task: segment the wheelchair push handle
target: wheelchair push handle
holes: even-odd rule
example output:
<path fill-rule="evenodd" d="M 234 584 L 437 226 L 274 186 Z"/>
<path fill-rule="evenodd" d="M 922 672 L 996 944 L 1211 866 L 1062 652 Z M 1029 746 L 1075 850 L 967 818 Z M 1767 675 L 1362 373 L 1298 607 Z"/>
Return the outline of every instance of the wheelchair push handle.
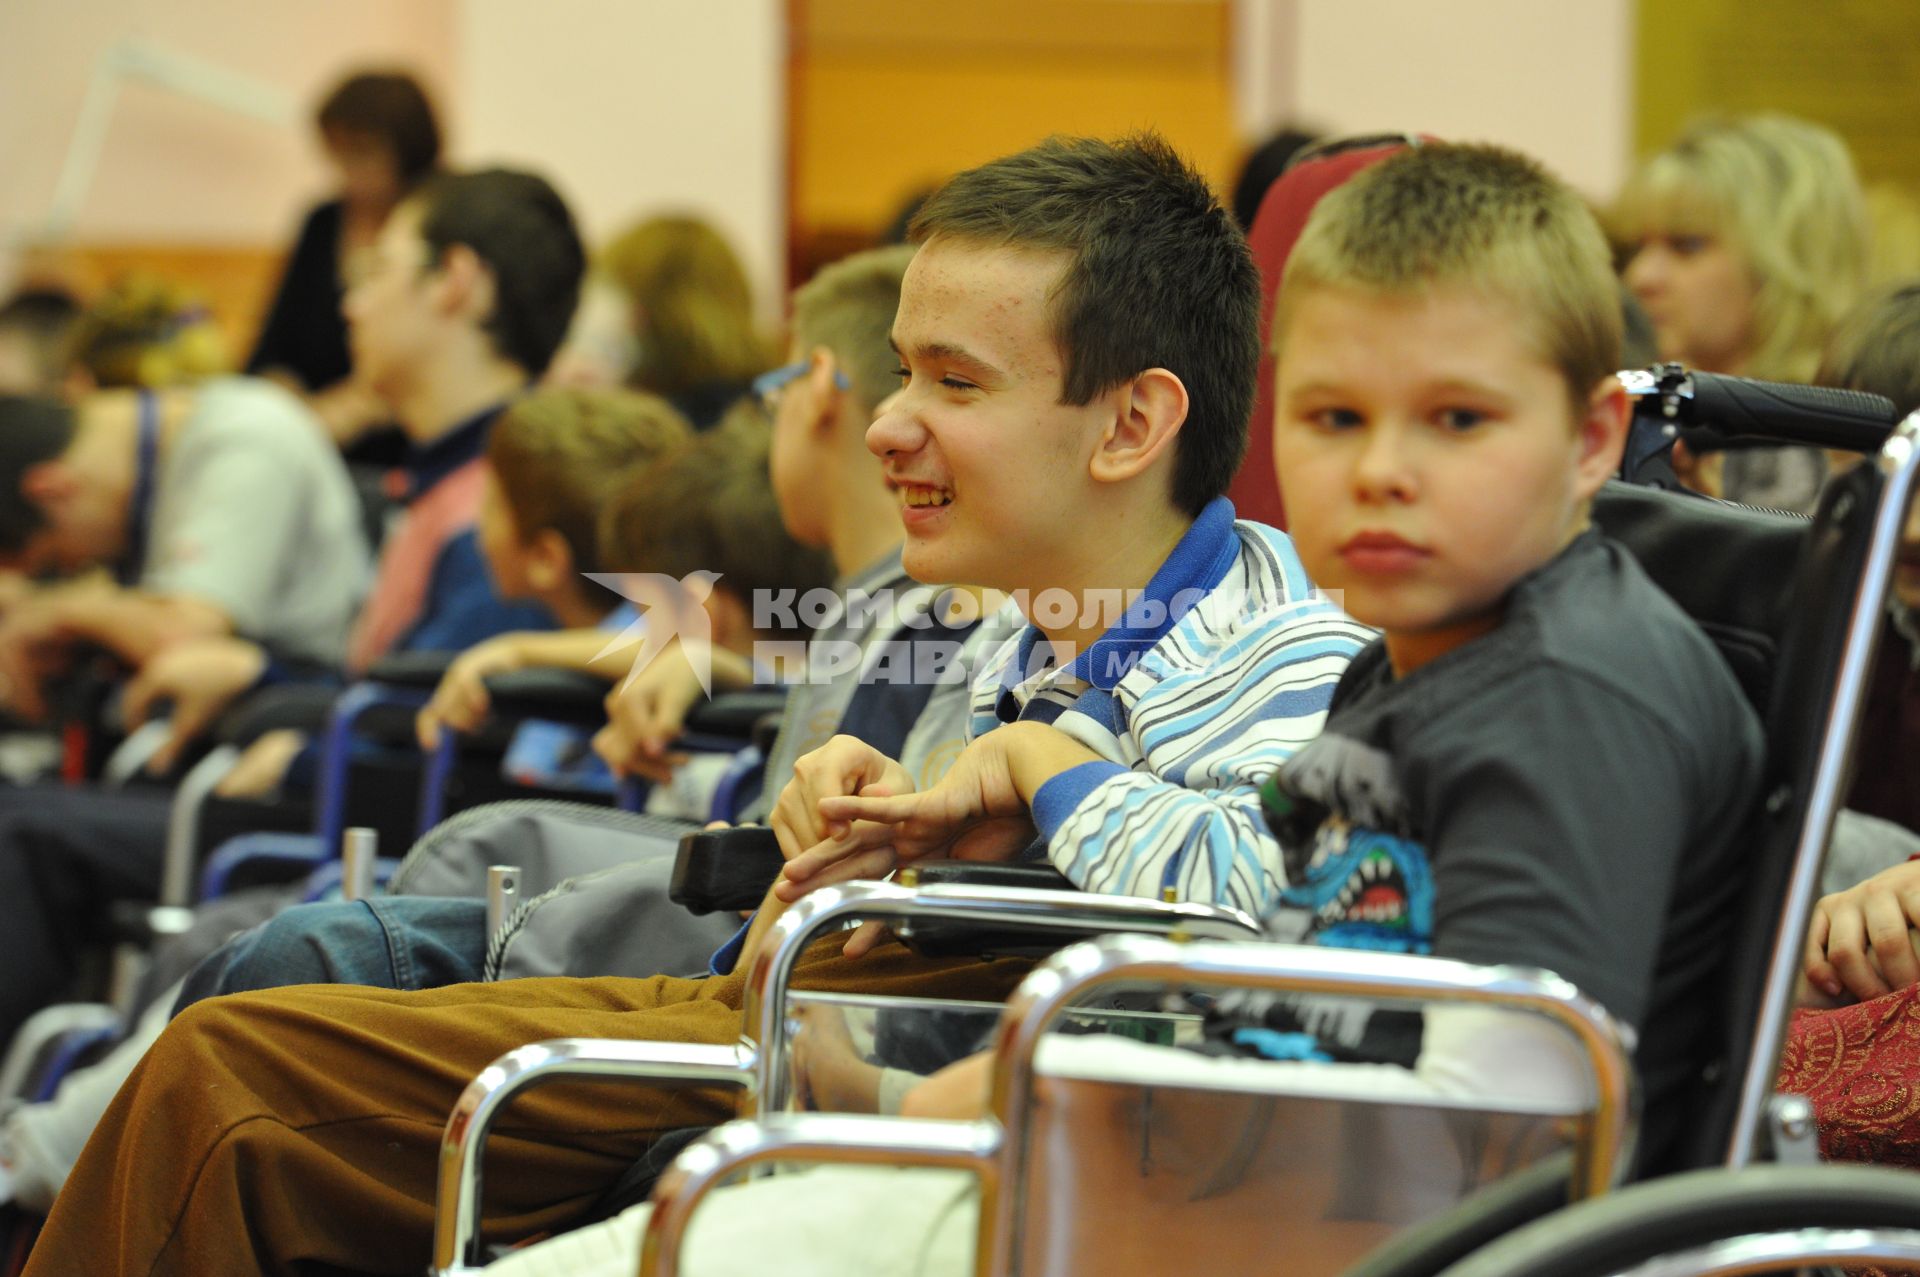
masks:
<path fill-rule="evenodd" d="M 1751 437 L 1866 453 L 1879 451 L 1899 417 L 1891 401 L 1879 395 L 1834 388 L 1767 382 L 1709 373 L 1692 373 L 1694 413 L 1697 423 L 1727 437 Z"/>
<path fill-rule="evenodd" d="M 1622 372 L 1619 377 L 1633 399 L 1636 417 L 1669 422 L 1721 443 L 1742 442 L 1801 445 L 1865 453 L 1877 452 L 1900 417 L 1891 400 L 1865 392 L 1757 380 L 1690 369 L 1668 362 L 1643 371 Z"/>

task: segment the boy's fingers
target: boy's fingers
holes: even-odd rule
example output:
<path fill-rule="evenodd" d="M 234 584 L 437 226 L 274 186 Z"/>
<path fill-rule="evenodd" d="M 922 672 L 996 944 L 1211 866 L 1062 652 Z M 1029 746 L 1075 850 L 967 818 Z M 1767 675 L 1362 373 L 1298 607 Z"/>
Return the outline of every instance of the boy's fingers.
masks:
<path fill-rule="evenodd" d="M 854 960 L 863 957 L 879 944 L 891 937 L 892 933 L 887 924 L 877 921 L 868 921 L 860 925 L 847 940 L 843 948 L 843 955 Z"/>
<path fill-rule="evenodd" d="M 897 859 L 890 847 L 877 847 L 852 854 L 814 872 L 803 881 L 797 881 L 784 877 L 776 881 L 774 889 L 776 896 L 789 904 L 816 890 L 846 881 L 879 879 L 893 869 Z"/>
<path fill-rule="evenodd" d="M 1817 907 L 1811 919 L 1803 956 L 1803 972 L 1809 983 L 1830 997 L 1839 997 L 1845 989 L 1836 971 L 1827 960 L 1826 951 L 1828 932 L 1828 917 L 1824 907 Z"/>
<path fill-rule="evenodd" d="M 897 824 L 915 815 L 921 795 L 910 794 L 895 796 L 870 796 L 838 795 L 821 798 L 818 807 L 822 819 L 846 822 L 859 820 L 891 824 Z"/>
<path fill-rule="evenodd" d="M 1867 934 L 1876 965 L 1890 990 L 1903 988 L 1920 981 L 1920 963 L 1916 961 L 1908 933 L 1907 919 L 1897 899 L 1886 893 L 1874 893 L 1868 897 L 1864 909 Z"/>
<path fill-rule="evenodd" d="M 1859 912 L 1850 908 L 1837 911 L 1832 918 L 1827 946 L 1827 956 L 1847 991 L 1863 1002 L 1890 992 L 1866 955 L 1864 922 Z"/>

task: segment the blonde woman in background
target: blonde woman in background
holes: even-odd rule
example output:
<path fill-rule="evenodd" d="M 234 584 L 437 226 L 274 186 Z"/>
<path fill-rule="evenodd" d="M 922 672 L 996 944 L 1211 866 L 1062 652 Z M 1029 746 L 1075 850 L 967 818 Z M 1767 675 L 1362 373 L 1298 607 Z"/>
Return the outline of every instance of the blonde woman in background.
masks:
<path fill-rule="evenodd" d="M 699 430 L 710 426 L 747 390 L 752 378 L 774 365 L 774 350 L 754 321 L 752 292 L 744 268 L 724 237 L 707 222 L 689 215 L 662 215 L 644 219 L 614 239 L 599 255 L 568 339 L 547 380 L 561 384 L 587 384 L 618 380 L 666 398 Z"/>
<path fill-rule="evenodd" d="M 1866 205 L 1851 158 L 1842 139 L 1827 129 L 1788 116 L 1772 114 L 1699 122 L 1645 162 L 1628 183 L 1615 210 L 1615 230 L 1630 251 L 1624 279 L 1653 322 L 1660 356 L 1698 369 L 1779 381 L 1809 382 L 1818 367 L 1821 350 L 1835 323 L 1859 300 L 1868 280 L 1870 243 Z M 1760 448 L 1704 458 L 1692 476 L 1697 485 L 1737 501 L 1809 510 L 1827 470 L 1817 450 Z"/>

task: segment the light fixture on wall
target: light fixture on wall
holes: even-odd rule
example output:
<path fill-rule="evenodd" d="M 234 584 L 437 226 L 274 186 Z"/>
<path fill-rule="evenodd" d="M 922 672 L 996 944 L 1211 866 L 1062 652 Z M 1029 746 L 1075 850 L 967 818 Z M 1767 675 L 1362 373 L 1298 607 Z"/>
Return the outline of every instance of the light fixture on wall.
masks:
<path fill-rule="evenodd" d="M 121 88 L 130 83 L 144 84 L 278 127 L 292 126 L 298 119 L 298 105 L 291 94 L 267 82 L 144 40 L 125 39 L 104 52 L 97 62 L 67 147 L 49 212 L 38 233 L 51 241 L 63 238 L 76 222 L 97 171 Z"/>

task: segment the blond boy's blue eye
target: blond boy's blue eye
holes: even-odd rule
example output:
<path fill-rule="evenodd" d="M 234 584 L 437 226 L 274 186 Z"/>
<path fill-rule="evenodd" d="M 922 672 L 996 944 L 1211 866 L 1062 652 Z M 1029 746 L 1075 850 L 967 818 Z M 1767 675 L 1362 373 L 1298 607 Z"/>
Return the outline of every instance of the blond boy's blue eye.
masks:
<path fill-rule="evenodd" d="M 1363 423 L 1360 414 L 1352 410 L 1335 408 L 1321 410 L 1311 415 L 1311 422 L 1323 429 L 1336 431 L 1354 428 Z"/>
<path fill-rule="evenodd" d="M 1469 431 L 1486 420 L 1485 414 L 1473 410 L 1461 409 L 1449 409 L 1443 411 L 1439 417 L 1440 424 L 1449 431 L 1458 432 Z"/>

